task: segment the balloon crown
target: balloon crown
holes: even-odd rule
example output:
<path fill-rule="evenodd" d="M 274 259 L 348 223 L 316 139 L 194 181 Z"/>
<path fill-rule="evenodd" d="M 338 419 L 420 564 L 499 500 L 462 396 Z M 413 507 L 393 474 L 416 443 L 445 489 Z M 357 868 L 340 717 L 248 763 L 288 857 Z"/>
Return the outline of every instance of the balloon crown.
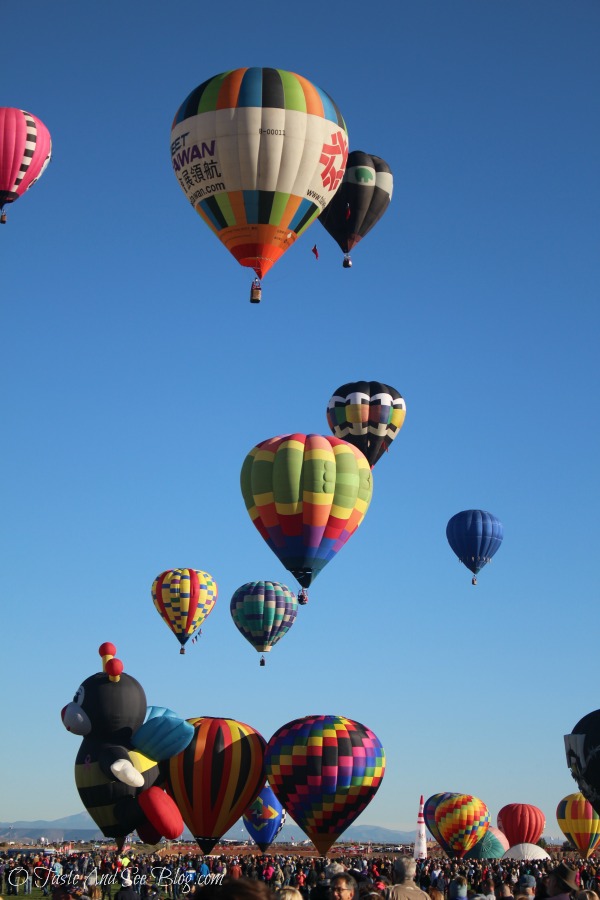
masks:
<path fill-rule="evenodd" d="M 115 645 L 109 642 L 104 642 L 99 648 L 99 654 L 102 659 L 103 671 L 109 676 L 109 680 L 113 682 L 118 682 L 122 673 L 124 668 L 123 664 L 120 659 L 115 658 L 116 650 Z"/>

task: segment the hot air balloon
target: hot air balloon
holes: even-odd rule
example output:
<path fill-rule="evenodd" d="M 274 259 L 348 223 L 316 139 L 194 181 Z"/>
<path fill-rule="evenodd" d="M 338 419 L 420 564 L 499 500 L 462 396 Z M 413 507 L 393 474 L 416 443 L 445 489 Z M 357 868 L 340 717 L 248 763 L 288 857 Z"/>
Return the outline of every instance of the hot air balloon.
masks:
<path fill-rule="evenodd" d="M 441 800 L 435 809 L 435 820 L 441 836 L 460 859 L 481 840 L 489 828 L 490 816 L 487 806 L 478 798 L 471 795 L 457 794 Z"/>
<path fill-rule="evenodd" d="M 493 515 L 487 511 L 473 509 L 460 512 L 453 516 L 447 524 L 446 535 L 450 546 L 458 558 L 473 574 L 472 584 L 477 584 L 476 576 L 479 572 L 492 558 L 502 543 L 504 531 L 502 523 Z"/>
<path fill-rule="evenodd" d="M 596 813 L 600 814 L 600 710 L 596 710 L 584 716 L 575 726 L 571 734 L 565 736 L 565 747 L 568 766 L 583 796 L 590 802 Z"/>
<path fill-rule="evenodd" d="M 387 209 L 392 198 L 393 186 L 393 177 L 389 166 L 383 159 L 361 151 L 351 151 L 348 156 L 345 174 L 339 189 L 319 217 L 320 222 L 339 245 L 344 254 L 343 268 L 352 268 L 350 252 L 380 220 Z"/>
<path fill-rule="evenodd" d="M 269 652 L 274 645 L 286 634 L 293 624 L 297 615 L 298 603 L 294 594 L 284 584 L 268 581 L 254 581 L 243 585 L 235 591 L 230 604 L 230 612 L 235 625 L 244 637 L 261 653 Z M 259 663 L 264 666 L 264 655 Z"/>
<path fill-rule="evenodd" d="M 433 795 L 428 798 L 424 805 L 424 818 L 428 829 L 441 848 L 449 855 L 454 855 L 450 846 L 444 839 L 439 830 L 435 820 L 435 810 L 442 800 L 452 797 L 459 796 L 457 793 L 447 792 L 441 792 Z"/>
<path fill-rule="evenodd" d="M 600 818 L 591 805 L 585 798 L 581 792 L 568 795 L 559 802 L 556 813 L 558 824 L 566 838 L 578 849 L 583 857 L 587 859 L 593 854 L 600 840 Z"/>
<path fill-rule="evenodd" d="M 25 110 L 14 108 L 0 107 L 0 222 L 6 223 L 6 215 L 4 206 L 17 200 L 40 178 L 50 161 L 52 148 L 50 133 L 40 119 Z"/>
<path fill-rule="evenodd" d="M 508 842 L 504 834 L 497 829 L 490 827 L 481 839 L 464 856 L 465 859 L 501 859 L 508 847 Z"/>
<path fill-rule="evenodd" d="M 241 265 L 252 268 L 256 274 L 251 302 L 260 302 L 260 280 L 328 204 L 342 182 L 348 155 L 348 137 L 344 120 L 336 104 L 326 93 L 302 76 L 279 69 L 254 67 L 231 70 L 211 78 L 192 91 L 175 114 L 171 134 L 171 153 L 174 172 L 189 202 Z"/>
<path fill-rule="evenodd" d="M 185 654 L 184 645 L 202 624 L 213 608 L 217 598 L 217 584 L 209 574 L 200 570 L 182 568 L 165 571 L 156 578 L 152 586 L 152 598 L 156 608 L 181 645 L 180 653 Z"/>
<path fill-rule="evenodd" d="M 541 847 L 535 844 L 525 842 L 516 845 L 512 847 L 503 854 L 503 859 L 526 860 L 535 860 L 550 859 L 550 855 Z"/>
<path fill-rule="evenodd" d="M 337 437 L 349 442 L 364 454 L 372 468 L 386 451 L 401 429 L 406 415 L 406 405 L 404 400 L 396 389 L 376 381 L 357 381 L 343 385 L 335 391 L 328 404 L 327 411 L 327 420 L 332 433 Z"/>
<path fill-rule="evenodd" d="M 497 818 L 498 828 L 507 836 L 509 847 L 521 843 L 531 843 L 536 844 L 542 836 L 546 822 L 543 812 L 537 807 L 530 804 L 512 803 L 503 807 L 499 812 Z"/>
<path fill-rule="evenodd" d="M 265 440 L 252 449 L 244 461 L 241 472 L 241 488 L 248 513 L 264 540 L 305 590 L 328 562 L 336 555 L 363 520 L 372 496 L 372 477 L 368 462 L 362 453 L 350 444 L 337 438 L 295 433 Z"/>
<path fill-rule="evenodd" d="M 286 820 L 286 813 L 270 786 L 266 784 L 257 797 L 249 806 L 243 816 L 244 825 L 250 836 L 264 854 L 281 830 Z"/>
<path fill-rule="evenodd" d="M 201 717 L 187 720 L 194 726 L 195 734 L 187 748 L 169 761 L 167 775 L 168 786 L 186 824 L 204 853 L 208 854 L 219 840 L 236 822 L 260 792 L 265 783 L 264 754 L 265 742 L 262 736 L 248 725 L 226 718 Z"/>
<path fill-rule="evenodd" d="M 345 717 L 329 715 L 316 715 L 294 720 L 278 729 L 268 743 L 265 758 L 268 781 L 280 801 L 290 815 L 313 842 L 321 855 L 325 855 L 336 840 L 367 806 L 380 786 L 385 770 L 385 753 L 376 735 L 368 728 Z"/>

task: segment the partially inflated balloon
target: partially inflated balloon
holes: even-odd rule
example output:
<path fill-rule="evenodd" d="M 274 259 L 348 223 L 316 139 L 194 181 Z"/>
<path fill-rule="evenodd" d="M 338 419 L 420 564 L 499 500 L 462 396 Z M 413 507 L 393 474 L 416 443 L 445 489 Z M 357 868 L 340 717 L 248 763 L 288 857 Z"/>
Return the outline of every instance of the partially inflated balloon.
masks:
<path fill-rule="evenodd" d="M 393 193 L 393 177 L 389 166 L 383 159 L 361 151 L 353 151 L 349 154 L 345 174 L 339 190 L 319 217 L 321 223 L 338 244 L 346 256 L 344 260 L 344 267 L 349 269 L 349 253 L 379 221 L 388 208 Z"/>
<path fill-rule="evenodd" d="M 268 783 L 263 788 L 257 798 L 252 802 L 243 815 L 243 822 L 250 836 L 264 853 L 280 832 L 286 820 L 286 813 Z"/>
<path fill-rule="evenodd" d="M 450 546 L 458 558 L 475 576 L 490 561 L 501 545 L 504 533 L 503 525 L 497 517 L 490 513 L 483 510 L 471 509 L 455 514 L 449 521 L 446 528 L 446 535 Z M 476 584 L 476 576 L 472 582 Z"/>
<path fill-rule="evenodd" d="M 350 444 L 334 437 L 298 433 L 273 438 L 262 442 L 252 449 L 244 461 L 241 473 L 241 488 L 248 513 L 261 535 L 286 568 L 293 574 L 303 588 L 307 588 L 322 569 L 337 553 L 352 535 L 362 521 L 370 503 L 372 494 L 372 477 L 368 462 L 362 453 Z"/>
<path fill-rule="evenodd" d="M 167 779 L 169 789 L 188 827 L 204 853 L 209 853 L 218 841 L 236 822 L 259 793 L 265 782 L 264 756 L 265 742 L 261 735 L 246 724 L 225 718 L 202 717 L 188 720 L 194 727 L 196 733 L 187 748 L 169 761 Z"/>
<path fill-rule="evenodd" d="M 560 801 L 557 807 L 556 815 L 559 826 L 565 836 L 573 845 L 577 847 L 583 857 L 588 859 L 597 847 L 600 840 L 600 818 L 591 805 L 580 792 L 568 795 Z"/>
<path fill-rule="evenodd" d="M 42 175 L 51 158 L 51 139 L 47 128 L 37 117 L 21 109 L 0 107 L 0 210 L 8 203 L 12 203 L 24 194 Z"/>
<path fill-rule="evenodd" d="M 499 812 L 497 818 L 498 827 L 506 836 L 511 847 L 519 843 L 531 843 L 536 844 L 542 836 L 546 822 L 543 812 L 537 807 L 530 804 L 512 803 L 504 806 Z"/>
<path fill-rule="evenodd" d="M 380 742 L 372 731 L 359 723 L 340 716 L 317 715 L 295 720 L 285 725 L 276 732 L 268 743 L 265 758 L 268 780 L 275 793 L 290 815 L 313 842 L 321 854 L 325 855 L 336 840 L 367 806 L 380 786 L 385 770 L 385 754 Z"/>
<path fill-rule="evenodd" d="M 217 585 L 209 574 L 200 570 L 183 568 L 165 571 L 156 578 L 152 586 L 152 597 L 156 608 L 167 625 L 171 629 L 182 646 L 181 653 L 185 653 L 183 646 L 200 626 L 212 610 L 217 598 Z"/>
<path fill-rule="evenodd" d="M 252 644 L 258 652 L 268 652 L 284 636 L 294 623 L 298 608 L 297 598 L 284 584 L 268 581 L 256 581 L 247 583 L 236 590 L 231 600 L 230 611 L 234 623 L 243 636 Z"/>
<path fill-rule="evenodd" d="M 446 842 L 440 832 L 435 819 L 435 811 L 441 802 L 451 797 L 458 796 L 458 793 L 446 792 L 441 792 L 433 795 L 428 798 L 424 805 L 424 816 L 425 822 L 431 834 L 443 850 L 448 853 L 452 853 L 451 847 Z"/>
<path fill-rule="evenodd" d="M 335 436 L 349 442 L 363 453 L 372 467 L 388 449 L 402 427 L 406 413 L 406 402 L 395 388 L 376 381 L 358 381 L 342 385 L 336 390 L 328 402 L 327 419 L 330 428 Z"/>
<path fill-rule="evenodd" d="M 348 138 L 344 120 L 334 101 L 322 90 L 303 77 L 281 69 L 256 67 L 231 70 L 211 78 L 192 91 L 176 113 L 171 131 L 171 156 L 176 177 L 189 202 L 241 265 L 251 267 L 260 279 L 326 207 L 341 183 L 347 162 Z"/>
<path fill-rule="evenodd" d="M 572 733 L 564 737 L 567 763 L 572 775 L 585 798 L 591 803 L 596 813 L 600 814 L 600 710 L 596 710 L 583 717 L 574 727 Z"/>
<path fill-rule="evenodd" d="M 508 842 L 504 837 L 504 842 L 499 838 L 502 833 L 490 827 L 481 839 L 464 856 L 465 859 L 501 859 L 508 847 Z"/>
<path fill-rule="evenodd" d="M 487 807 L 480 799 L 470 795 L 458 794 L 441 801 L 438 805 L 435 812 L 435 820 L 440 833 L 452 850 L 461 858 L 481 840 L 487 831 L 490 823 L 490 815 Z"/>

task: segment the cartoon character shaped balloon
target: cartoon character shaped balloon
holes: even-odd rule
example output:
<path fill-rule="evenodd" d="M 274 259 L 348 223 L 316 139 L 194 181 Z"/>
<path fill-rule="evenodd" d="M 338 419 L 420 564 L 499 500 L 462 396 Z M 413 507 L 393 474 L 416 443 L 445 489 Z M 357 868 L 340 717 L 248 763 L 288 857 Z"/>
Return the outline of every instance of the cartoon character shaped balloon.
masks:
<path fill-rule="evenodd" d="M 113 644 L 105 642 L 99 648 L 104 670 L 87 678 L 78 689 L 73 700 L 60 712 L 66 730 L 83 737 L 75 763 L 75 782 L 83 804 L 106 837 L 114 837 L 121 849 L 129 832 L 136 830 L 142 840 L 156 844 L 162 836 L 174 840 L 183 832 L 183 821 L 175 803 L 159 786 L 162 782 L 157 762 L 167 757 L 161 754 L 152 759 L 141 748 L 165 753 L 178 752 L 190 742 L 193 731 L 171 711 L 154 709 L 148 718 L 145 691 L 136 679 L 124 673 L 122 662 L 114 657 L 116 650 Z M 144 727 L 144 739 L 134 742 L 137 734 Z"/>
<path fill-rule="evenodd" d="M 254 581 L 243 585 L 235 591 L 230 604 L 230 612 L 234 623 L 240 632 L 259 653 L 270 652 L 271 648 L 287 633 L 296 619 L 298 604 L 296 596 L 284 585 L 277 582 L 265 581 Z M 264 666 L 264 655 L 259 663 Z"/>
<path fill-rule="evenodd" d="M 263 737 L 250 726 L 227 718 L 200 717 L 188 720 L 194 728 L 194 737 L 185 750 L 169 760 L 167 776 L 168 785 L 186 824 L 204 853 L 208 854 L 227 830 L 232 827 L 260 792 L 266 781 L 264 762 L 265 741 Z"/>
<path fill-rule="evenodd" d="M 385 753 L 379 740 L 371 730 L 358 722 L 340 716 L 318 715 L 294 720 L 277 730 L 268 743 L 265 758 L 268 780 L 275 793 L 290 815 L 313 842 L 323 856 L 337 839 L 367 806 L 380 786 L 385 770 Z"/>
<path fill-rule="evenodd" d="M 460 561 L 473 573 L 472 584 L 477 585 L 477 575 L 483 567 L 489 563 L 501 545 L 504 534 L 504 527 L 498 518 L 492 514 L 483 510 L 472 509 L 463 511 L 454 515 L 449 521 L 446 528 L 446 535 L 450 546 Z"/>
<path fill-rule="evenodd" d="M 246 810 L 243 816 L 244 825 L 250 836 L 264 853 L 279 834 L 286 820 L 286 812 L 268 784 L 266 784 L 257 797 Z"/>
<path fill-rule="evenodd" d="M 441 835 L 457 856 L 461 858 L 483 838 L 489 827 L 490 821 L 489 810 L 483 801 L 471 795 L 461 794 L 456 794 L 442 800 L 438 805 L 435 811 L 435 821 Z"/>
<path fill-rule="evenodd" d="M 41 177 L 51 158 L 52 146 L 49 131 L 40 119 L 25 110 L 14 108 L 0 107 L 0 221 L 5 224 L 6 216 L 4 206 L 17 200 Z"/>
<path fill-rule="evenodd" d="M 600 814 L 600 708 L 584 716 L 574 727 L 572 733 L 564 737 L 567 764 L 583 796 L 590 802 L 596 813 Z"/>
<path fill-rule="evenodd" d="M 189 202 L 241 265 L 252 268 L 260 280 L 329 203 L 342 182 L 348 155 L 348 137 L 343 117 L 331 97 L 304 77 L 281 69 L 253 67 L 231 70 L 212 77 L 191 92 L 176 113 L 171 130 L 171 158 L 176 177 Z M 260 302 L 260 291 L 251 300 Z"/>
<path fill-rule="evenodd" d="M 559 826 L 565 836 L 579 851 L 586 860 L 593 854 L 600 841 L 600 817 L 591 805 L 580 792 L 569 795 L 562 799 L 557 806 L 556 815 Z"/>
<path fill-rule="evenodd" d="M 502 807 L 498 814 L 497 819 L 498 828 L 506 835 L 510 847 L 520 843 L 528 843 L 537 844 L 543 833 L 546 822 L 543 812 L 537 807 L 531 804 L 511 803 Z"/>
<path fill-rule="evenodd" d="M 357 150 L 349 153 L 345 174 L 339 189 L 319 217 L 320 222 L 334 239 L 344 253 L 343 268 L 352 268 L 350 252 L 382 218 L 390 203 L 393 191 L 393 177 L 389 165 L 379 157 Z"/>
<path fill-rule="evenodd" d="M 350 444 L 335 437 L 295 433 L 265 440 L 252 449 L 245 459 L 241 472 L 241 488 L 247 510 L 257 530 L 283 564 L 306 590 L 324 567 L 347 542 L 364 518 L 372 497 L 372 477 L 368 462 L 362 453 Z"/>
<path fill-rule="evenodd" d="M 200 570 L 184 568 L 165 571 L 154 580 L 151 591 L 154 604 L 163 619 L 181 644 L 180 655 L 185 653 L 185 644 L 200 627 L 213 608 L 217 599 L 218 590 L 215 580 L 207 573 Z"/>
<path fill-rule="evenodd" d="M 364 454 L 372 468 L 388 449 L 402 427 L 406 414 L 406 405 L 404 399 L 395 388 L 377 381 L 358 381 L 345 384 L 338 388 L 329 400 L 327 410 L 327 420 L 332 433 L 337 437 L 349 442 Z"/>

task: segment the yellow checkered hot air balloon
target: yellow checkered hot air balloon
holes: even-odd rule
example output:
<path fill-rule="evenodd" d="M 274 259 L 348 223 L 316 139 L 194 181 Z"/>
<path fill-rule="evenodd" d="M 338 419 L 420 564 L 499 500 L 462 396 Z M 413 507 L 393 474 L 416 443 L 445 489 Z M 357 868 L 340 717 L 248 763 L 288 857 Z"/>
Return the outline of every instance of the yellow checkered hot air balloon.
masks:
<path fill-rule="evenodd" d="M 214 606 L 217 598 L 217 586 L 212 576 L 203 571 L 187 568 L 179 568 L 162 572 L 154 581 L 152 587 L 152 596 L 155 606 L 163 619 L 176 636 L 181 645 L 180 653 L 185 654 L 184 645 L 200 627 Z"/>
<path fill-rule="evenodd" d="M 478 798 L 468 794 L 451 794 L 441 801 L 435 810 L 435 822 L 442 837 L 451 852 L 461 858 L 473 848 L 485 835 L 490 825 L 490 815 L 486 804 Z"/>
<path fill-rule="evenodd" d="M 558 824 L 566 838 L 577 848 L 585 859 L 589 858 L 597 847 L 600 839 L 600 818 L 591 805 L 585 798 L 582 793 L 573 793 L 562 799 L 558 804 L 556 814 Z"/>

